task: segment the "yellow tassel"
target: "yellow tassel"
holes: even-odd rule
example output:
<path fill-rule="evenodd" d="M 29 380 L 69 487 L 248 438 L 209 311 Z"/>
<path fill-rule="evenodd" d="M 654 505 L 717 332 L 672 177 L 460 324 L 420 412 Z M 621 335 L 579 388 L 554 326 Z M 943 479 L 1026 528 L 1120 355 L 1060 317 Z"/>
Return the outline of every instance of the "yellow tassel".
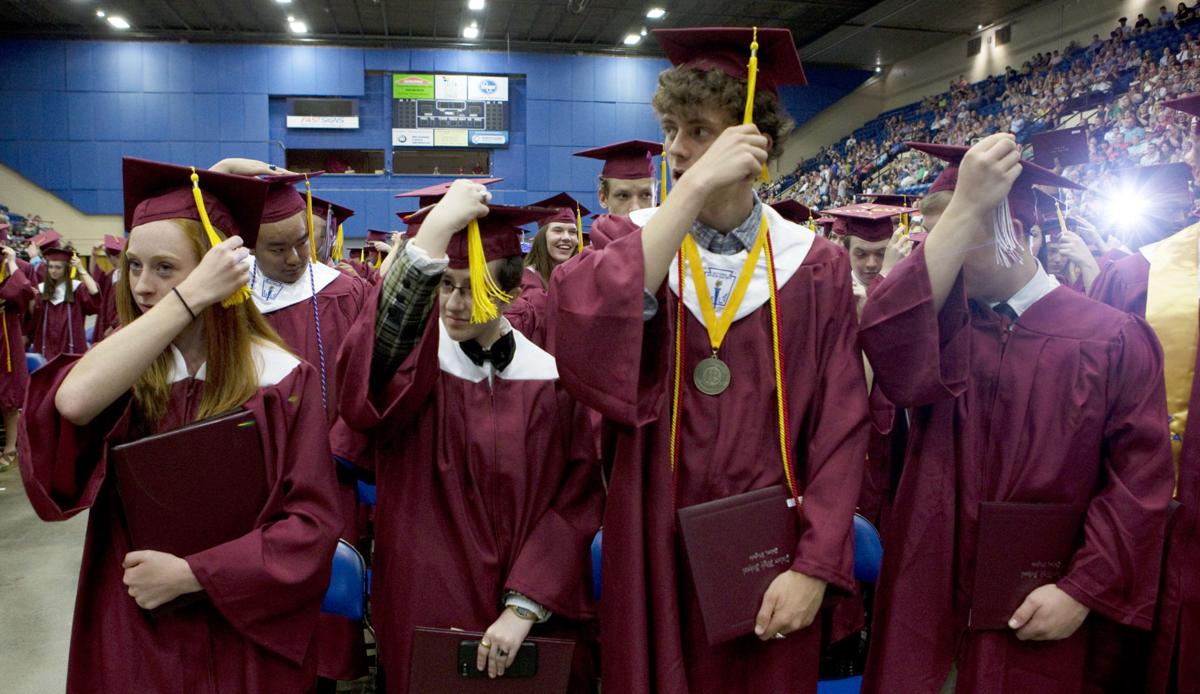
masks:
<path fill-rule="evenodd" d="M 75 261 L 80 259 L 78 253 L 71 253 L 71 279 L 75 279 Z"/>
<path fill-rule="evenodd" d="M 360 264 L 365 263 L 365 249 L 366 251 L 365 244 L 366 243 L 364 240 L 364 245 L 360 250 L 360 256 L 359 260 Z"/>
<path fill-rule="evenodd" d="M 469 276 L 471 284 L 472 305 L 471 322 L 477 324 L 489 322 L 500 314 L 496 303 L 508 303 L 512 297 L 501 289 L 495 282 L 488 271 L 486 256 L 483 248 L 481 232 L 477 220 L 472 220 L 467 227 L 468 259 Z"/>
<path fill-rule="evenodd" d="M 579 252 L 582 252 L 584 245 L 583 230 L 581 212 L 579 205 L 577 201 L 576 208 L 576 221 L 578 240 L 579 248 Z"/>
<path fill-rule="evenodd" d="M 750 47 L 750 56 L 748 66 L 747 89 L 747 95 L 744 112 L 743 124 L 753 124 L 753 118 L 754 100 L 757 80 L 758 62 L 757 51 L 759 47 L 757 40 L 757 27 L 753 27 L 753 35 Z M 763 182 L 770 182 L 768 166 L 764 163 L 760 177 Z"/>
<path fill-rule="evenodd" d="M 376 260 L 374 261 L 373 268 L 377 270 L 381 267 L 383 259 L 383 254 L 377 251 L 376 256 Z"/>
<path fill-rule="evenodd" d="M 344 252 L 344 232 L 342 224 L 338 224 L 335 241 L 331 250 L 331 256 L 334 260 L 339 261 L 341 260 Z"/>
<path fill-rule="evenodd" d="M 210 221 L 202 198 L 202 194 L 199 185 L 199 177 L 193 165 L 191 176 L 193 197 L 199 214 L 201 223 L 211 247 L 218 245 L 223 241 L 213 227 Z M 244 285 L 222 301 L 221 305 L 227 309 L 251 298 L 251 292 L 248 286 Z"/>
<path fill-rule="evenodd" d="M 306 199 L 306 219 L 310 251 L 310 257 L 312 262 L 318 262 L 318 257 L 317 249 L 315 245 L 315 229 L 311 185 L 306 173 L 305 175 Z M 332 207 L 327 212 L 327 214 L 332 214 Z"/>

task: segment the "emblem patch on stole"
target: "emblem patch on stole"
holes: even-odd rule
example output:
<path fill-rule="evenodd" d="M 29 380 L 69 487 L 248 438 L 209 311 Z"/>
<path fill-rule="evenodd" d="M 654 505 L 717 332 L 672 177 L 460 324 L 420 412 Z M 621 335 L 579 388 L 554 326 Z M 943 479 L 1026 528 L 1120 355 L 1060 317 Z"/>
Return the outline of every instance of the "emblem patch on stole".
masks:
<path fill-rule="evenodd" d="M 719 268 L 705 267 L 704 272 L 708 286 L 712 294 L 714 308 L 718 311 L 722 311 L 729 302 L 737 277 L 737 272 L 726 268 Z"/>
<path fill-rule="evenodd" d="M 261 279 L 261 295 L 264 300 L 269 302 L 278 296 L 284 287 L 284 283 L 272 280 L 264 276 Z"/>

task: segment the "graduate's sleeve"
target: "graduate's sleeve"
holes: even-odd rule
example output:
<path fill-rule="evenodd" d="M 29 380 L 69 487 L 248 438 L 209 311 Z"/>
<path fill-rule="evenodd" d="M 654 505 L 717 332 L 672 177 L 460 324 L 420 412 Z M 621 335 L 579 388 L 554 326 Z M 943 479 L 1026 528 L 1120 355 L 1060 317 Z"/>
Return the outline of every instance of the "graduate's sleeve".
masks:
<path fill-rule="evenodd" d="M 1107 264 L 1092 286 L 1088 297 L 1123 311 L 1138 314 L 1144 313 L 1146 284 L 1145 277 L 1139 278 L 1133 276 L 1134 263 L 1143 264 L 1147 273 L 1150 267 L 1140 255 L 1132 260 L 1123 260 Z"/>
<path fill-rule="evenodd" d="M 436 304 L 425 319 L 420 338 L 395 371 L 379 384 L 372 384 L 372 367 L 376 336 L 376 316 L 383 286 L 371 288 L 370 298 L 349 332 L 337 357 L 336 376 L 339 384 L 338 403 L 339 415 L 352 430 L 367 433 L 384 423 L 393 426 L 410 420 L 418 415 L 431 393 L 438 377 L 439 320 Z"/>
<path fill-rule="evenodd" d="M 791 569 L 825 581 L 848 592 L 854 590 L 852 523 L 858 500 L 863 474 L 869 424 L 867 398 L 861 353 L 858 345 L 855 307 L 848 256 L 840 252 L 831 261 L 815 267 L 813 281 L 816 316 L 815 327 L 820 330 L 816 389 L 805 435 L 807 439 L 803 475 L 803 525 Z"/>
<path fill-rule="evenodd" d="M 342 522 L 337 510 L 336 483 L 330 457 L 327 422 L 321 396 L 318 374 L 305 362 L 277 385 L 268 387 L 246 405 L 254 412 L 263 433 L 264 461 L 272 475 L 267 504 L 255 530 L 239 538 L 185 557 L 198 582 L 221 615 L 250 641 L 294 663 L 302 663 L 310 647 L 324 593 L 328 587 L 332 557 Z"/>
<path fill-rule="evenodd" d="M 5 280 L 0 284 L 0 298 L 3 302 L 6 310 L 10 308 L 19 314 L 27 313 L 30 302 L 34 299 L 35 291 L 24 272 L 19 267 L 17 272 L 7 276 Z"/>
<path fill-rule="evenodd" d="M 875 381 L 889 401 L 901 408 L 916 407 L 955 397 L 965 390 L 969 373 L 969 311 L 961 272 L 940 312 L 935 311 L 933 293 L 926 263 L 925 248 L 923 244 L 896 267 L 870 294 L 863 312 L 860 331 L 861 342 L 874 370 Z"/>
<path fill-rule="evenodd" d="M 99 291 L 94 295 L 90 293 L 84 283 L 80 282 L 79 286 L 75 289 L 75 301 L 77 306 L 83 315 L 94 315 L 98 311 L 101 294 Z"/>
<path fill-rule="evenodd" d="M 576 399 L 617 423 L 632 426 L 644 425 L 656 417 L 667 380 L 669 330 L 665 283 L 657 293 L 659 310 L 647 320 L 645 309 L 644 266 L 641 232 L 627 217 L 600 217 L 593 226 L 601 235 L 615 239 L 600 250 L 589 249 L 556 268 L 552 275 L 547 312 L 553 333 L 551 343 L 562 383 Z"/>
<path fill-rule="evenodd" d="M 19 425 L 20 470 L 27 496 L 39 517 L 48 521 L 64 520 L 92 506 L 106 478 L 109 438 L 119 438 L 128 427 L 128 396 L 121 397 L 87 425 L 75 426 L 58 412 L 54 402 L 56 393 L 81 356 L 60 355 L 31 374 Z"/>
<path fill-rule="evenodd" d="M 558 491 L 551 505 L 532 528 L 507 576 L 505 587 L 526 596 L 555 613 L 574 619 L 586 618 L 594 614 L 594 605 L 590 597 L 591 543 L 600 526 L 603 510 L 604 492 L 596 445 L 595 419 L 587 408 L 577 405 L 564 395 L 559 398 L 563 426 L 570 427 L 568 457 Z"/>
<path fill-rule="evenodd" d="M 1156 599 L 1167 512 L 1174 482 L 1167 414 L 1162 352 L 1150 327 L 1141 319 L 1130 316 L 1114 349 L 1108 373 L 1109 392 L 1103 454 L 1104 478 L 1101 488 L 1088 505 L 1084 527 L 1084 544 L 1073 556 L 1068 572 L 1057 585 L 1085 606 L 1111 620 L 1142 629 L 1151 629 Z"/>

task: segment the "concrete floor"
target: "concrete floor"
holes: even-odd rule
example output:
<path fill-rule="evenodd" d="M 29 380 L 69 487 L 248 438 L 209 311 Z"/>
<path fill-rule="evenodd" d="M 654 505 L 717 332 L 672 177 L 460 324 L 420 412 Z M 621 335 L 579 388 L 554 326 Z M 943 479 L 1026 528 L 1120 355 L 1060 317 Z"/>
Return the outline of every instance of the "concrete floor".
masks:
<path fill-rule="evenodd" d="M 66 522 L 46 523 L 37 518 L 25 495 L 18 469 L 14 468 L 0 475 L 0 690 L 14 694 L 47 694 L 64 691 L 70 631 L 87 514 L 83 513 Z"/>

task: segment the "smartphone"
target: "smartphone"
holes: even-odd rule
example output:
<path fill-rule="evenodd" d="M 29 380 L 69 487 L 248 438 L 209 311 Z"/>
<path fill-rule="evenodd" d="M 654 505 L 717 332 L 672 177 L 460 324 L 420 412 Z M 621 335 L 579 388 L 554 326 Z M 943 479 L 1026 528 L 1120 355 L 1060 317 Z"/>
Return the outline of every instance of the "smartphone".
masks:
<path fill-rule="evenodd" d="M 503 679 L 527 679 L 535 677 L 537 673 L 538 661 L 537 644 L 527 641 L 522 644 L 512 665 L 504 671 Z M 462 678 L 488 678 L 486 667 L 482 671 L 477 668 L 477 657 L 480 640 L 465 640 L 460 642 L 458 656 L 458 672 Z"/>

